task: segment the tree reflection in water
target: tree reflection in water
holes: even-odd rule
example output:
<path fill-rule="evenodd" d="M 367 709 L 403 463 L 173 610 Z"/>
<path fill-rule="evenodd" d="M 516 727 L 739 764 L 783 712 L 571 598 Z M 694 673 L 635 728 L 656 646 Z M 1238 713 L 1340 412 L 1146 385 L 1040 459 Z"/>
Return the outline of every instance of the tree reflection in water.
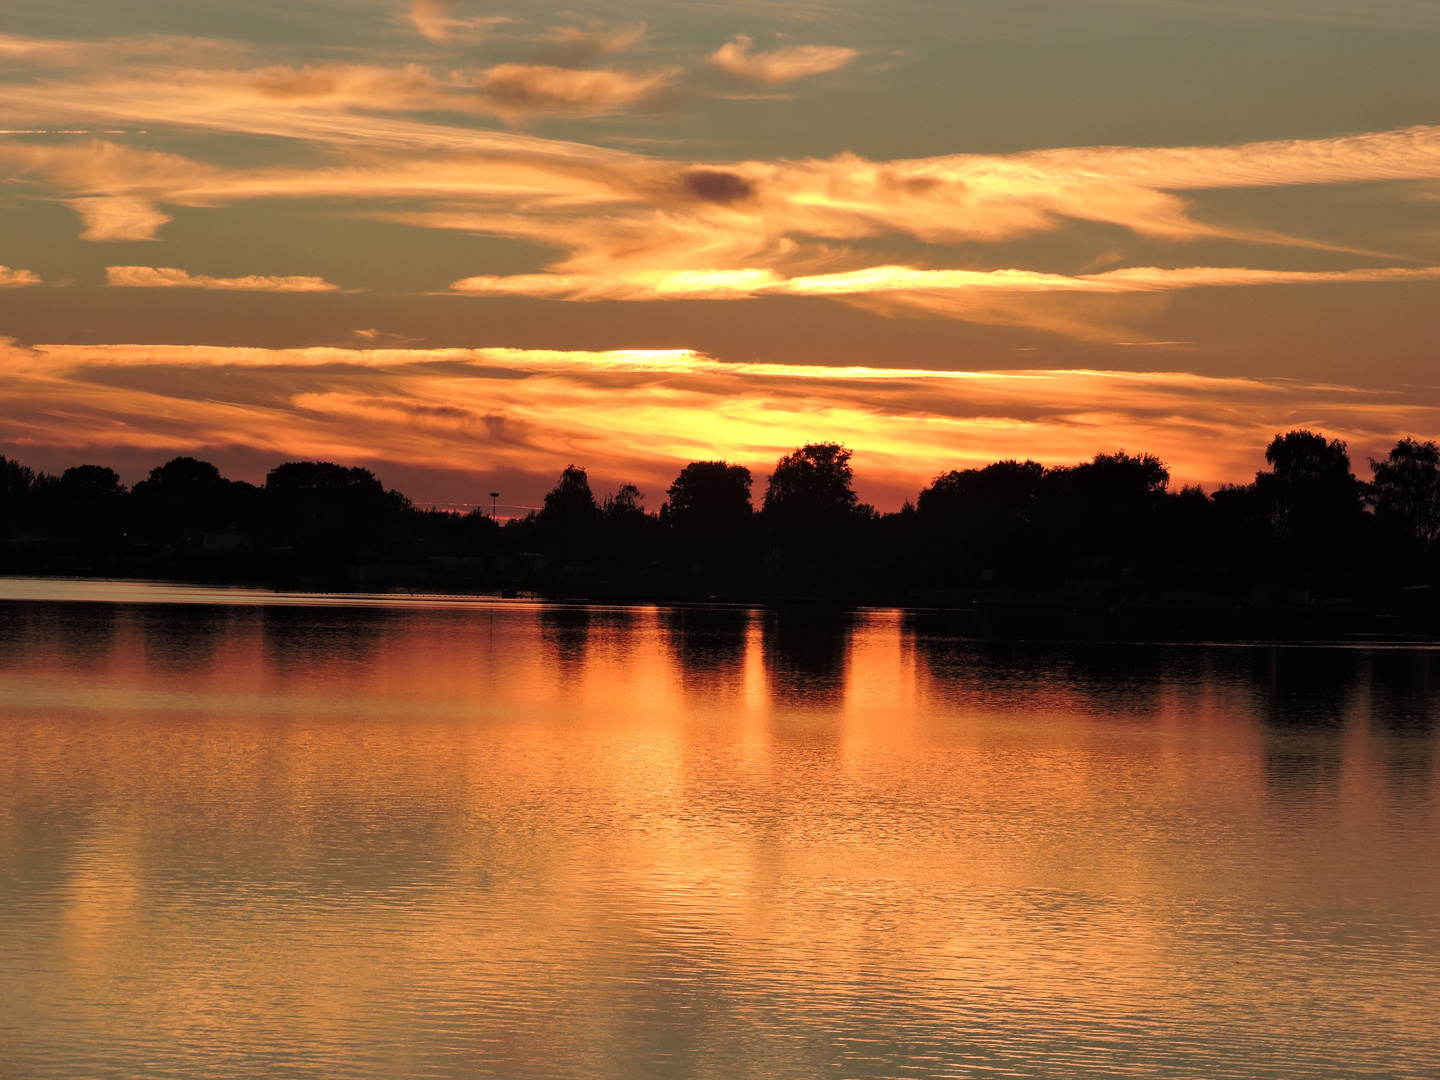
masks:
<path fill-rule="evenodd" d="M 780 706 L 836 708 L 844 702 L 846 672 L 851 636 L 856 624 L 856 613 L 846 610 L 782 609 L 764 611 L 762 626 L 767 683 L 772 701 Z"/>
<path fill-rule="evenodd" d="M 745 656 L 751 611 L 738 607 L 677 607 L 659 609 L 659 619 L 674 660 L 679 683 L 688 694 L 705 696 L 718 694 L 733 696 L 743 688 Z"/>

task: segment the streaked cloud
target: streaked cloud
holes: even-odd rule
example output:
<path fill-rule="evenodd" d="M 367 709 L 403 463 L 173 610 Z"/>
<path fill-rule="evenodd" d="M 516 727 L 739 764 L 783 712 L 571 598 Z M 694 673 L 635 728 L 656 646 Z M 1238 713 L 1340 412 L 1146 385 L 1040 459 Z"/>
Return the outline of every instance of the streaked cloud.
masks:
<path fill-rule="evenodd" d="M 477 126 L 492 115 L 515 125 L 540 116 L 596 117 L 655 104 L 678 84 L 680 68 L 635 71 L 524 63 L 445 71 L 425 64 L 333 63 L 219 69 L 145 62 L 130 66 L 65 69 L 53 77 L 0 81 L 0 110 L 24 124 L 73 122 L 159 124 L 181 130 L 282 138 L 307 150 L 280 164 L 247 167 L 125 147 L 110 141 L 58 144 L 0 138 L 0 166 L 13 181 L 76 209 L 88 240 L 152 240 L 174 206 L 216 208 L 256 200 L 325 200 L 344 204 L 341 213 L 517 239 L 555 252 L 541 274 L 468 276 L 456 284 L 457 292 L 579 300 L 823 296 L 890 314 L 906 312 L 1084 330 L 1085 319 L 1037 320 L 1020 293 L 1120 296 L 1216 285 L 1416 280 L 1352 246 L 1286 235 L 1262 222 L 1207 220 L 1192 192 L 1440 179 L 1440 125 L 1323 139 L 1265 141 L 1232 146 L 1130 147 L 1102 146 L 875 161 L 851 153 L 821 158 L 724 161 L 676 160 Z M 978 247 L 1071 230 L 1077 223 L 1122 229 L 1146 245 L 1146 264 L 1104 274 L 1065 273 Z M 757 79 L 778 79 L 854 52 L 806 45 L 759 53 L 738 37 L 723 61 Z M 637 25 L 552 30 L 552 43 L 591 55 L 628 47 L 645 31 Z M 1246 245 L 1230 265 L 1184 269 L 1189 259 L 1155 248 L 1198 241 Z M 1348 256 L 1296 270 L 1272 270 L 1254 249 L 1287 245 Z M 457 19 L 453 5 L 419 6 L 422 18 Z M 6 48 L 30 48 L 11 36 Z"/>
<path fill-rule="evenodd" d="M 531 115 L 593 116 L 607 114 L 648 101 L 675 83 L 682 71 L 677 66 L 638 72 L 612 68 L 587 70 L 532 64 L 505 63 L 478 69 L 437 71 L 423 64 L 384 65 L 343 63 L 324 63 L 299 66 L 276 65 L 244 69 L 124 66 L 97 76 L 0 82 L 0 108 L 32 127 L 74 125 L 77 115 L 92 125 L 159 125 L 305 140 L 326 148 L 387 148 L 391 150 L 460 149 L 485 141 L 487 132 L 432 119 L 436 113 L 496 116 L 506 120 Z"/>
<path fill-rule="evenodd" d="M 1377 391 L 1283 380 L 1204 377 L 1187 373 L 1068 371 L 965 372 L 724 363 L 687 351 L 586 353 L 510 350 L 283 350 L 121 346 L 3 346 L 0 357 L 0 441 L 22 457 L 123 449 L 161 455 L 227 446 L 273 461 L 297 457 L 392 463 L 414 469 L 461 462 L 476 473 L 510 470 L 533 476 L 537 495 L 567 462 L 589 464 L 606 483 L 628 478 L 660 491 L 687 460 L 724 456 L 766 475 L 778 455 L 809 439 L 838 439 L 854 447 L 861 491 L 888 508 L 914 493 L 938 471 L 1016 455 L 1062 464 L 1121 447 L 1159 453 L 1178 481 L 1243 481 L 1264 464 L 1260 453 L 1277 430 L 1306 425 L 1347 440 L 1356 461 L 1385 450 L 1401 435 L 1440 435 L 1440 390 Z"/>
<path fill-rule="evenodd" d="M 1367 269 L 1330 272 L 1309 272 L 1213 267 L 1164 268 L 1138 267 L 1087 275 L 1069 276 L 1012 269 L 990 271 L 926 270 L 903 266 L 880 266 L 857 271 L 785 279 L 767 269 L 640 274 L 616 279 L 556 274 L 474 277 L 454 282 L 453 290 L 474 295 L 515 295 L 580 300 L 742 299 L 765 295 L 819 296 L 838 297 L 884 293 L 965 294 L 975 292 L 1066 292 L 1101 293 L 1162 292 L 1201 287 L 1440 280 L 1440 267 Z"/>
<path fill-rule="evenodd" d="M 455 15 L 459 0 L 410 0 L 408 16 L 413 27 L 428 40 L 435 42 L 444 42 L 454 39 L 473 41 L 482 39 L 498 27 L 515 21 L 507 16 L 475 16 L 462 18 Z"/>
<path fill-rule="evenodd" d="M 67 199 L 85 220 L 87 240 L 149 239 L 169 219 L 164 204 L 204 207 L 258 199 L 342 199 L 362 212 L 418 226 L 507 236 L 557 249 L 562 253 L 545 274 L 470 277 L 455 285 L 463 293 L 582 299 L 740 298 L 764 294 L 827 296 L 852 302 L 884 294 L 871 308 L 892 314 L 904 310 L 986 321 L 1004 307 L 1007 321 L 1027 321 L 1025 310 L 1007 301 L 977 305 L 977 293 L 1062 292 L 1120 295 L 1213 285 L 1414 280 L 1426 270 L 1348 268 L 1304 273 L 1255 267 L 1127 268 L 1103 274 L 1067 275 L 1025 269 L 922 269 L 880 261 L 855 244 L 899 237 L 933 246 L 932 264 L 956 257 L 943 249 L 977 242 L 996 243 L 1062 229 L 1073 220 L 1116 225 L 1150 241 L 1231 240 L 1273 246 L 1274 233 L 1199 221 L 1179 191 L 1210 188 L 1440 178 L 1440 128 L 1430 127 L 1335 139 L 1198 148 L 1090 148 L 876 163 L 848 154 L 821 161 L 679 162 L 507 132 L 472 132 L 450 147 L 339 149 L 335 164 L 242 169 L 98 142 L 51 146 L 0 140 L 0 163 L 14 176 Z M 422 97 L 432 89 L 425 74 L 392 69 L 382 78 L 356 71 L 264 69 L 246 75 L 247 108 L 292 122 L 297 108 L 313 121 L 361 130 L 385 118 L 329 111 L 335 99 Z M 666 86 L 664 75 L 634 81 L 622 73 L 512 65 L 487 91 L 517 111 L 602 112 Z M 401 199 L 416 209 L 391 209 Z"/>
<path fill-rule="evenodd" d="M 508 117 L 548 114 L 576 116 L 596 116 L 619 111 L 648 100 L 672 86 L 681 72 L 677 67 L 641 73 L 612 69 L 586 70 L 553 66 L 510 63 L 498 65 L 480 72 L 475 79 L 475 85 L 483 98 L 497 114 Z"/>
<path fill-rule="evenodd" d="M 0 33 L 0 57 L 13 61 L 21 61 L 60 62 L 78 52 L 84 46 L 79 43 L 63 40 L 48 40 Z"/>
<path fill-rule="evenodd" d="M 338 287 L 322 278 L 314 276 L 285 276 L 253 275 L 229 278 L 220 278 L 203 275 L 194 275 L 176 268 L 135 266 L 112 266 L 106 268 L 107 282 L 110 286 L 153 288 L 196 288 L 229 291 L 248 291 L 302 293 L 338 291 Z"/>
<path fill-rule="evenodd" d="M 32 271 L 21 269 L 14 269 L 0 264 L 0 288 L 14 288 L 41 284 L 41 279 Z"/>
<path fill-rule="evenodd" d="M 789 46 L 762 52 L 749 52 L 755 41 L 743 33 L 721 47 L 708 58 L 710 64 L 727 74 L 766 85 L 776 85 L 835 70 L 849 63 L 859 55 L 857 50 L 842 47 L 811 45 Z"/>
<path fill-rule="evenodd" d="M 0 57 L 20 65 L 63 68 L 104 63 L 110 64 L 140 61 L 181 60 L 191 64 L 208 56 L 223 56 L 232 63 L 236 55 L 251 51 L 246 45 L 232 40 L 168 34 L 114 37 L 91 40 L 47 39 L 0 33 Z"/>
<path fill-rule="evenodd" d="M 546 62 L 563 66 L 577 66 L 601 56 L 625 51 L 638 42 L 646 35 L 647 27 L 644 22 L 613 28 L 554 27 L 545 38 L 549 46 L 545 55 Z"/>

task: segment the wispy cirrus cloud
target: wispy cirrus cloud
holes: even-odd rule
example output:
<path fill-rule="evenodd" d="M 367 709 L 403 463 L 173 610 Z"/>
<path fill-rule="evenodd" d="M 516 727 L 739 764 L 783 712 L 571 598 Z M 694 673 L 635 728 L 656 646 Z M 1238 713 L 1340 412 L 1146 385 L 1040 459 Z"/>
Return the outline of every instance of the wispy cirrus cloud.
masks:
<path fill-rule="evenodd" d="M 532 475 L 537 497 L 565 463 L 602 464 L 605 475 L 661 491 L 686 461 L 719 457 L 744 463 L 763 476 L 780 454 L 807 440 L 836 439 L 854 447 L 861 493 L 888 508 L 911 496 L 937 472 L 1012 456 L 1065 464 L 1120 447 L 1159 453 L 1178 482 L 1245 481 L 1262 464 L 1262 450 L 1277 430 L 1304 425 L 1347 440 L 1356 459 L 1379 455 L 1402 435 L 1440 435 L 1440 393 L 1423 389 L 1387 392 L 1282 380 L 1213 378 L 1190 374 L 1051 370 L 972 372 L 724 363 L 686 350 L 588 353 L 502 349 L 455 350 L 231 349 L 188 346 L 0 346 L 0 443 L 52 456 L 65 447 L 143 451 L 157 456 L 223 446 L 274 459 L 309 457 L 426 467 L 455 460 Z"/>
<path fill-rule="evenodd" d="M 21 269 L 13 269 L 7 266 L 0 265 L 0 288 L 15 288 L 41 284 L 41 279 L 32 271 Z"/>
<path fill-rule="evenodd" d="M 0 57 L 20 65 L 56 68 L 70 68 L 87 65 L 166 61 L 182 61 L 192 65 L 205 56 L 224 56 L 232 63 L 236 54 L 251 51 L 244 44 L 230 40 L 179 35 L 161 34 L 119 37 L 93 40 L 47 39 L 0 33 Z"/>
<path fill-rule="evenodd" d="M 620 210 L 606 219 L 618 234 L 653 227 L 649 214 L 659 210 L 675 219 L 675 230 L 718 223 L 742 238 L 736 250 L 751 250 L 753 237 L 788 233 L 844 240 L 900 232 L 931 243 L 1006 239 L 1051 230 L 1066 218 L 1112 223 L 1146 236 L 1176 241 L 1238 232 L 1195 220 L 1178 192 L 1204 189 L 1440 178 L 1440 128 L 1430 127 L 1339 139 L 1192 148 L 1096 148 L 874 162 L 850 154 L 828 159 L 692 164 L 528 136 L 405 124 L 415 143 L 332 167 L 255 169 L 221 168 L 171 154 L 134 151 L 109 143 L 54 146 L 0 142 L 0 159 L 20 173 L 99 196 L 154 191 L 155 197 L 222 201 L 252 197 L 327 197 L 343 189 L 360 196 L 428 196 L 454 205 L 476 197 L 493 208 L 497 196 L 565 195 L 565 199 L 534 214 L 537 231 L 569 214 L 592 218 L 596 209 Z M 228 105 L 234 130 L 285 131 L 323 141 L 328 129 L 312 130 L 307 119 L 284 115 L 302 102 L 332 93 L 329 85 L 270 83 L 264 94 L 276 107 L 263 116 L 221 99 L 200 114 L 218 127 Z M 383 149 L 391 132 L 378 117 L 360 116 L 346 126 L 337 150 L 362 133 Z M 475 229 L 479 217 L 429 218 L 434 225 Z M 130 120 L 150 111 L 138 105 L 122 109 Z M 583 228 L 576 233 L 582 245 L 592 242 Z"/>
<path fill-rule="evenodd" d="M 986 271 L 918 269 L 904 266 L 882 266 L 853 271 L 787 278 L 767 269 L 712 271 L 643 272 L 615 277 L 551 274 L 474 277 L 454 282 L 452 291 L 474 296 L 515 296 L 588 302 L 601 301 L 745 300 L 765 296 L 822 297 L 849 303 L 879 314 L 943 316 L 996 325 L 1015 325 L 1104 341 L 1123 331 L 1124 321 L 1103 298 L 1168 293 L 1199 288 L 1440 281 L 1440 267 L 1309 272 L 1230 267 L 1130 268 L 1098 274 L 1068 276 L 1013 269 Z M 1056 299 L 1092 298 L 1087 307 L 1056 303 Z"/>
<path fill-rule="evenodd" d="M 1015 295 L 1020 274 L 1049 283 L 1028 290 L 1113 295 L 1175 290 L 1179 278 L 1142 290 L 1143 265 L 1126 281 L 999 266 L 1000 278 L 964 278 L 980 260 L 952 249 L 1004 243 L 1089 222 L 1125 230 L 1153 245 L 1205 240 L 1271 245 L 1291 242 L 1274 229 L 1204 220 L 1187 195 L 1202 190 L 1440 179 L 1440 126 L 1335 138 L 1192 147 L 1089 147 L 877 161 L 850 154 L 798 160 L 680 161 L 477 127 L 456 114 L 592 116 L 654 102 L 679 76 L 673 69 L 642 73 L 519 63 L 438 75 L 426 66 L 331 65 L 195 71 L 0 84 L 0 109 L 33 122 L 86 111 L 104 122 L 141 122 L 292 139 L 312 147 L 318 160 L 308 165 L 242 168 L 97 143 L 52 145 L 0 140 L 0 163 L 15 180 L 69 202 L 82 216 L 89 240 L 152 238 L 169 217 L 166 206 L 217 207 L 257 199 L 344 200 L 348 212 L 430 228 L 502 235 L 559 251 L 544 275 L 471 278 L 461 291 L 574 299 L 798 295 L 827 296 L 879 310 L 977 318 L 1012 301 L 978 302 L 980 292 Z M 922 279 L 882 248 L 891 242 L 931 246 L 922 262 L 951 276 Z M 1253 266 L 1250 279 L 1230 278 L 1235 287 L 1276 281 L 1275 271 Z M 1301 239 L 1295 245 L 1326 249 L 1319 240 Z"/>
<path fill-rule="evenodd" d="M 835 70 L 848 64 L 860 54 L 857 50 L 843 47 L 811 45 L 789 46 L 762 52 L 749 52 L 755 41 L 749 35 L 738 35 L 707 58 L 712 66 L 732 76 L 772 86 Z"/>
<path fill-rule="evenodd" d="M 60 39 L 43 39 L 0 33 L 0 58 L 18 62 L 66 63 L 86 49 L 86 44 Z"/>
<path fill-rule="evenodd" d="M 545 37 L 548 47 L 544 55 L 544 62 L 562 66 L 578 66 L 599 57 L 625 51 L 641 40 L 647 32 L 646 22 L 616 27 L 553 27 Z"/>
<path fill-rule="evenodd" d="M 675 66 L 643 71 L 617 69 L 579 70 L 548 64 L 505 63 L 488 67 L 439 70 L 417 62 L 395 65 L 338 62 L 234 68 L 149 62 L 145 57 L 125 56 L 126 62 L 93 62 L 84 58 L 91 46 L 76 46 L 76 64 L 84 74 L 0 80 L 0 108 L 34 127 L 74 126 L 78 116 L 90 123 L 142 123 L 309 140 L 324 145 L 456 146 L 476 132 L 430 119 L 395 121 L 393 115 L 448 113 L 506 119 L 534 115 L 591 116 L 611 113 L 646 101 L 675 82 L 683 71 Z M 631 31 L 588 35 L 595 40 L 572 42 L 570 48 L 619 48 Z M 52 54 L 38 48 L 31 61 L 43 61 Z M 41 68 L 72 65 L 41 63 Z"/>
<path fill-rule="evenodd" d="M 1410 268 L 1381 268 L 1320 272 L 1214 267 L 1159 268 L 1135 267 L 1095 274 L 1069 276 L 1012 269 L 988 271 L 918 269 L 906 266 L 883 266 L 854 271 L 786 278 L 769 269 L 636 274 L 629 279 L 543 274 L 464 278 L 451 285 L 454 291 L 475 295 L 520 295 L 591 301 L 599 300 L 744 299 L 767 295 L 842 297 L 881 294 L 956 296 L 975 293 L 1088 293 L 1107 294 L 1157 292 L 1206 287 L 1440 280 L 1440 267 Z"/>
<path fill-rule="evenodd" d="M 135 266 L 111 266 L 106 268 L 107 282 L 110 286 L 149 288 L 194 288 L 229 291 L 251 291 L 297 293 L 330 292 L 338 291 L 339 287 L 321 277 L 307 276 L 250 275 L 230 278 L 191 274 L 179 268 Z"/>
<path fill-rule="evenodd" d="M 477 74 L 474 85 L 484 100 L 497 115 L 512 119 L 548 114 L 576 116 L 594 116 L 617 112 L 650 100 L 673 85 L 681 73 L 679 67 L 647 72 L 631 72 L 614 69 L 587 70 L 554 66 L 511 63 L 488 68 Z"/>
<path fill-rule="evenodd" d="M 458 0 L 409 0 L 408 17 L 414 29 L 431 42 L 446 42 L 452 40 L 474 41 L 483 39 L 499 27 L 514 22 L 512 18 L 504 16 L 484 16 L 456 17 Z"/>

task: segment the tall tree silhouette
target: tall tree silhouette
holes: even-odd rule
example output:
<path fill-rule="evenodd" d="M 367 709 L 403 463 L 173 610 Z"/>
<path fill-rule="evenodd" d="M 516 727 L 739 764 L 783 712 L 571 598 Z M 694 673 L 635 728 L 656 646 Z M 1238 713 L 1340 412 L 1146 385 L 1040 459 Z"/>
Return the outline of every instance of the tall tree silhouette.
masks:
<path fill-rule="evenodd" d="M 1275 527 L 1282 539 L 1301 542 L 1350 524 L 1363 510 L 1364 485 L 1352 475 L 1346 443 L 1339 440 L 1326 440 L 1324 435 L 1301 429 L 1276 436 L 1264 453 L 1272 472 L 1256 474 L 1257 488 L 1269 507 Z"/>
<path fill-rule="evenodd" d="M 1408 438 L 1399 441 L 1383 461 L 1370 460 L 1374 475 L 1371 496 L 1378 517 L 1382 523 L 1399 532 L 1411 544 L 1423 551 L 1440 538 L 1440 450 L 1434 441 L 1421 442 Z"/>
<path fill-rule="evenodd" d="M 763 509 L 772 544 L 771 567 L 778 580 L 800 590 L 829 589 L 845 583 L 836 573 L 841 566 L 854 564 L 859 540 L 858 527 L 874 513 L 867 507 L 861 508 L 852 486 L 851 450 L 837 443 L 808 444 L 779 459 L 769 479 Z"/>
<path fill-rule="evenodd" d="M 593 542 L 604 515 L 590 487 L 586 471 L 571 464 L 564 469 L 555 488 L 545 495 L 543 508 L 535 519 L 542 540 L 553 549 L 570 552 L 585 547 Z"/>

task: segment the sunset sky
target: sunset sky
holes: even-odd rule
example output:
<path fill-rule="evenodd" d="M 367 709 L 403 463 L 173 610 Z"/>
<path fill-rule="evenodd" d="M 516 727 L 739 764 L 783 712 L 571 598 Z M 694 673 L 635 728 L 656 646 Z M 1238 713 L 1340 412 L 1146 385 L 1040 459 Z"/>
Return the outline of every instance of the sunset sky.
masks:
<path fill-rule="evenodd" d="M 115 465 L 129 483 L 174 453 L 197 454 L 252 482 L 285 459 L 320 458 L 365 465 L 421 502 L 464 508 L 502 490 L 502 513 L 524 513 L 569 462 L 588 468 L 600 493 L 633 479 L 653 510 L 685 461 L 724 456 L 766 476 L 777 455 L 807 440 L 850 444 L 862 497 L 892 510 L 940 471 L 1012 456 L 1062 464 L 1121 448 L 1160 454 L 1178 484 L 1247 481 L 1275 432 L 1302 425 L 1348 440 L 1359 475 L 1401 435 L 1440 436 L 1440 5 L 1431 0 L 620 0 L 512 5 L 468 0 L 5 0 L 0 22 L 0 453 L 52 472 L 87 461 Z"/>

